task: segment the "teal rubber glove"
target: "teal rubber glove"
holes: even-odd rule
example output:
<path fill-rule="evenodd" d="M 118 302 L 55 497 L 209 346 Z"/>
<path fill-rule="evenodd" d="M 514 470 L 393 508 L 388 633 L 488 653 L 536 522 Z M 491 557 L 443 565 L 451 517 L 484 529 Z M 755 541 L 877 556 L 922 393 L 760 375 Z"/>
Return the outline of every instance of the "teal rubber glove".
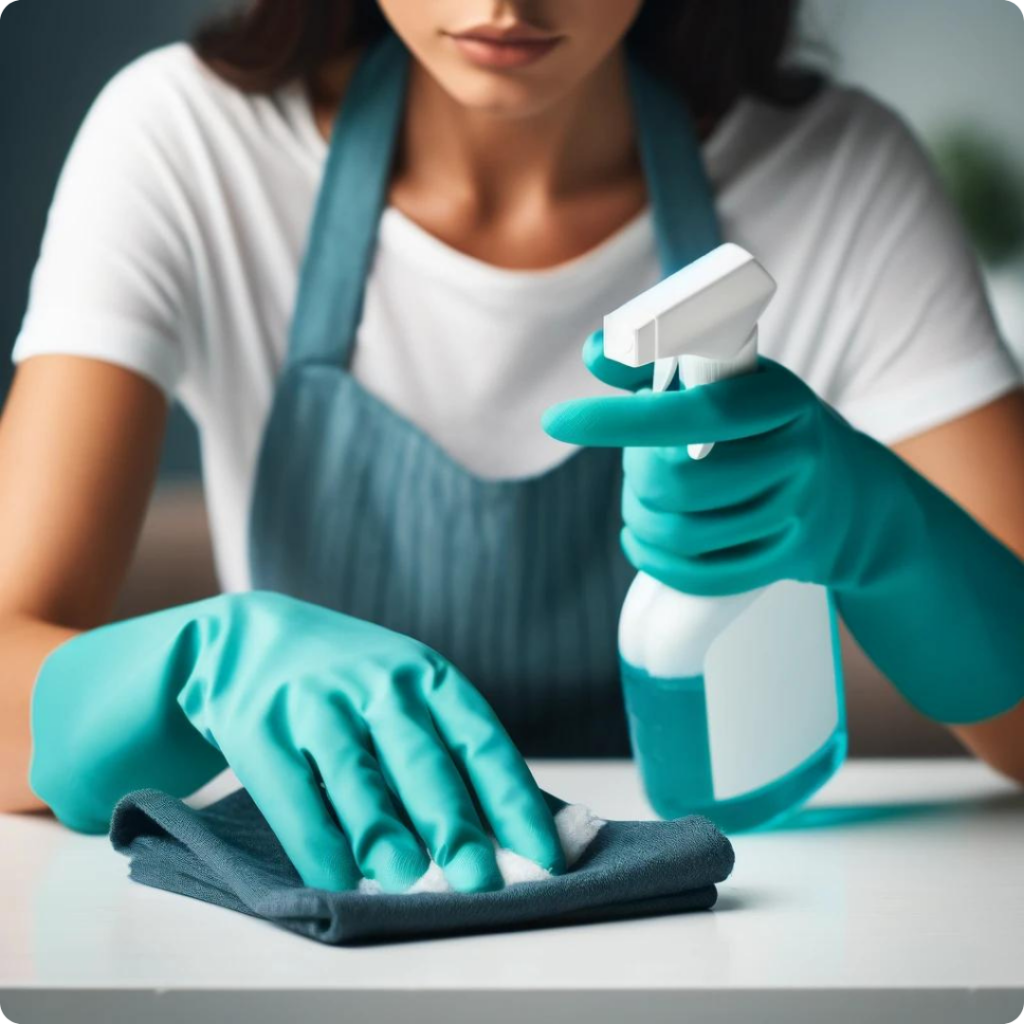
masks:
<path fill-rule="evenodd" d="M 429 869 L 428 853 L 457 891 L 487 891 L 503 886 L 488 830 L 506 847 L 558 874 L 565 860 L 552 817 L 531 773 L 486 701 L 455 668 L 423 644 L 374 625 L 274 593 L 253 593 L 220 597 L 82 634 L 56 650 L 44 663 L 33 695 L 31 786 L 65 824 L 81 831 L 106 832 L 115 802 L 132 789 L 156 787 L 184 797 L 229 764 L 263 813 L 305 884 L 329 890 L 353 889 L 364 876 L 391 893 L 405 891 Z"/>
<path fill-rule="evenodd" d="M 852 428 L 793 373 L 764 358 L 755 373 L 685 391 L 650 393 L 650 367 L 636 371 L 604 359 L 600 331 L 585 344 L 584 361 L 602 381 L 637 393 L 569 402 L 547 410 L 543 426 L 552 437 L 575 445 L 624 447 L 623 548 L 632 565 L 679 591 L 707 596 L 743 593 L 787 578 L 831 587 L 843 617 L 869 655 L 918 710 L 942 722 L 963 723 L 989 719 L 1024 700 L 1024 564 L 959 507 L 884 446 Z M 686 455 L 687 444 L 718 442 L 708 458 L 697 462 Z"/>

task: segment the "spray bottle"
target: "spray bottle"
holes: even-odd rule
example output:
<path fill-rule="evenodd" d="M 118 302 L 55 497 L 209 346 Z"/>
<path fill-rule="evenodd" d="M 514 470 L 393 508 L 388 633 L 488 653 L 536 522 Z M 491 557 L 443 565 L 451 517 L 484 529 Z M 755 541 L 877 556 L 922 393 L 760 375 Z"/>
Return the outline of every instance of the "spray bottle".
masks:
<path fill-rule="evenodd" d="M 623 687 L 633 749 L 652 807 L 666 819 L 702 813 L 728 832 L 752 828 L 772 822 L 798 806 L 831 777 L 846 756 L 846 732 L 836 615 L 829 593 L 820 586 L 784 581 L 751 593 L 711 598 L 683 594 L 640 572 L 627 594 L 620 619 L 619 644 Z M 774 281 L 756 259 L 738 245 L 725 244 L 605 317 L 604 346 L 606 357 L 636 368 L 654 362 L 654 390 L 667 391 L 678 374 L 687 390 L 757 369 L 758 323 L 777 289 Z M 711 444 L 688 446 L 690 458 L 713 457 Z"/>

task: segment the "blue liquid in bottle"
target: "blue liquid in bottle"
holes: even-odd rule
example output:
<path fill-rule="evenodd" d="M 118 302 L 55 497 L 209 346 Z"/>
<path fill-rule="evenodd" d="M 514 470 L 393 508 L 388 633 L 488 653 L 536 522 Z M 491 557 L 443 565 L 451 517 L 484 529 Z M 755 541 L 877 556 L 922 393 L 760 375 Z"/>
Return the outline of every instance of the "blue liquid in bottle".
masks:
<path fill-rule="evenodd" d="M 840 713 L 835 730 L 824 744 L 795 768 L 769 783 L 739 796 L 718 800 L 715 796 L 706 690 L 704 675 L 673 679 L 658 678 L 622 660 L 621 673 L 632 745 L 650 804 L 661 817 L 671 819 L 697 814 L 707 817 L 726 833 L 771 826 L 799 807 L 833 775 L 845 759 L 847 739 L 844 717 Z"/>

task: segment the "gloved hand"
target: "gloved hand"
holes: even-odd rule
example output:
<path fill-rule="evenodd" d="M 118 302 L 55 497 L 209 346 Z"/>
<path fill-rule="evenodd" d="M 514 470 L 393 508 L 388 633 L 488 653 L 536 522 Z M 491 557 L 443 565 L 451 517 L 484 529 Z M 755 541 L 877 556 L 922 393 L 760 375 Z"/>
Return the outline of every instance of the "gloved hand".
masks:
<path fill-rule="evenodd" d="M 707 596 L 743 593 L 787 578 L 831 587 L 845 619 L 876 662 L 923 712 L 944 721 L 975 721 L 1009 709 L 1024 697 L 1024 564 L 890 450 L 850 426 L 794 374 L 765 358 L 756 372 L 689 390 L 655 394 L 648 391 L 651 369 L 632 370 L 604 359 L 600 331 L 584 345 L 584 362 L 604 382 L 638 392 L 631 396 L 588 399 L 558 405 L 546 413 L 543 426 L 552 437 L 578 445 L 624 447 L 623 549 L 636 568 L 683 592 Z M 697 462 L 687 456 L 687 444 L 717 442 L 709 457 Z M 936 641 L 945 623 L 950 632 Z"/>
<path fill-rule="evenodd" d="M 32 787 L 62 821 L 82 831 L 106 831 L 115 802 L 130 790 L 152 786 L 186 796 L 228 763 L 252 796 L 306 885 L 332 890 L 354 889 L 361 877 L 376 880 L 385 891 L 406 891 L 435 859 L 456 891 L 486 891 L 503 885 L 485 822 L 502 845 L 556 873 L 564 870 L 564 858 L 551 814 L 528 768 L 485 700 L 453 666 L 422 644 L 377 626 L 274 593 L 254 593 L 221 597 L 82 634 L 56 650 L 45 662 L 34 691 Z"/>
<path fill-rule="evenodd" d="M 905 467 L 891 452 L 849 427 L 797 377 L 778 364 L 762 358 L 757 372 L 695 389 L 656 394 L 640 389 L 633 398 L 608 397 L 566 403 L 547 411 L 543 426 L 553 437 L 581 445 L 624 447 L 623 548 L 634 566 L 671 587 L 694 595 L 713 596 L 742 593 L 785 578 L 822 584 L 838 589 L 859 584 L 872 569 L 880 539 L 869 531 L 884 519 L 894 483 Z M 636 384 L 644 375 L 603 358 L 600 333 L 589 339 L 583 355 L 591 371 L 610 384 Z M 719 442 L 709 457 L 698 461 L 687 456 L 688 443 Z"/>

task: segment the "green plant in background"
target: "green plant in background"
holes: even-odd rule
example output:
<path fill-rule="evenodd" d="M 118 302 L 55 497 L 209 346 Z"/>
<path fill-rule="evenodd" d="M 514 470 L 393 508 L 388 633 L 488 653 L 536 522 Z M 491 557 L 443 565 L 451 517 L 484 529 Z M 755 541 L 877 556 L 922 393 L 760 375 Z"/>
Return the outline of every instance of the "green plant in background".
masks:
<path fill-rule="evenodd" d="M 961 214 L 984 262 L 993 267 L 1009 263 L 1024 253 L 1024 174 L 999 145 L 970 128 L 958 128 L 947 132 L 937 140 L 934 149 L 940 174 Z"/>

